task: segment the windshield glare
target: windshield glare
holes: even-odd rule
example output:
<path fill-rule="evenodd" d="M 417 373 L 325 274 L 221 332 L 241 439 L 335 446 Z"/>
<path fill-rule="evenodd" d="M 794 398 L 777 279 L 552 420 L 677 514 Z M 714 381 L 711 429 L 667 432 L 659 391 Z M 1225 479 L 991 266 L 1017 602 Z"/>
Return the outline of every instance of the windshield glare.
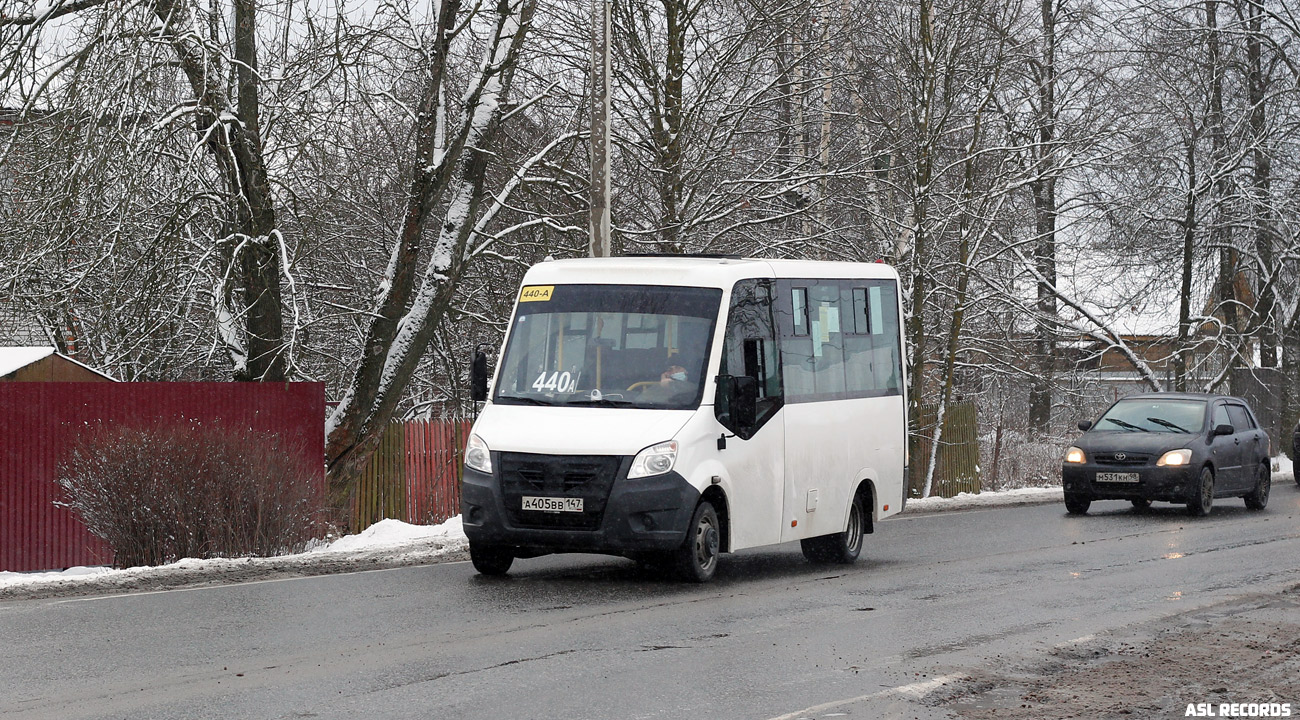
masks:
<path fill-rule="evenodd" d="M 1136 400 L 1122 400 L 1110 408 L 1097 423 L 1096 429 L 1101 430 L 1136 432 L 1190 433 L 1200 432 L 1203 426 L 1207 403 L 1199 400 Z"/>
<path fill-rule="evenodd" d="M 546 292 L 523 292 L 507 344 L 494 400 L 501 403 L 681 409 L 696 407 L 700 403 L 709 347 L 723 291 L 716 289 L 649 286 L 559 285 Z"/>

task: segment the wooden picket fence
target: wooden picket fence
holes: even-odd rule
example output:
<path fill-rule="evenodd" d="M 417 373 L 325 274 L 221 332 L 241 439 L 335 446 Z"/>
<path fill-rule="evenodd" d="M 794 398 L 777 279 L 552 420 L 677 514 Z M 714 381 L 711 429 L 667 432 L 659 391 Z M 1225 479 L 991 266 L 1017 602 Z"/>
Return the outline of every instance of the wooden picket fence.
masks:
<path fill-rule="evenodd" d="M 391 518 L 414 524 L 437 524 L 459 514 L 461 471 L 464 445 L 471 426 L 470 421 L 412 421 L 389 424 L 358 486 L 352 511 L 352 532 L 358 532 L 383 519 Z"/>
<path fill-rule="evenodd" d="M 952 497 L 962 492 L 978 493 L 981 489 L 977 410 L 973 402 L 953 403 L 945 411 L 944 423 L 931 490 L 932 497 Z M 918 410 L 916 421 L 917 432 L 913 435 L 909 471 L 910 497 L 920 497 L 924 487 L 926 471 L 930 458 L 936 422 L 937 406 L 924 404 Z"/>

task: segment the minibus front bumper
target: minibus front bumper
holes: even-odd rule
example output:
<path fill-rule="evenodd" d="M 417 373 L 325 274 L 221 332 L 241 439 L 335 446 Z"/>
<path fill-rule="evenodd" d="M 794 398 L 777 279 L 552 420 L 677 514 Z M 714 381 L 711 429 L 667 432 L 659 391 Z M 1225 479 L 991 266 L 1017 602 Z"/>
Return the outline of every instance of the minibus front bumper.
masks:
<path fill-rule="evenodd" d="M 605 496 L 584 496 L 584 508 L 601 505 L 599 514 L 589 513 L 587 521 L 561 513 L 522 510 L 520 493 L 505 489 L 499 471 L 488 474 L 467 467 L 463 469 L 461 509 L 464 532 L 472 543 L 512 548 L 517 558 L 564 552 L 586 552 L 634 557 L 679 548 L 682 544 L 701 494 L 675 471 L 652 477 L 629 480 L 626 476 L 630 457 L 620 463 Z M 558 523 L 582 524 L 582 527 L 564 527 Z M 555 495 L 559 493 L 537 490 L 538 495 Z"/>

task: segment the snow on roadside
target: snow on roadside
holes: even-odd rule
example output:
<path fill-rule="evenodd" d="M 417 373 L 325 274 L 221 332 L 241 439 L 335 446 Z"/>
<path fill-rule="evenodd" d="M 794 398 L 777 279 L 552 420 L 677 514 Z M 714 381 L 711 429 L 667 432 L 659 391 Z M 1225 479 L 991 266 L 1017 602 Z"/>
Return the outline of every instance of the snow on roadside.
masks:
<path fill-rule="evenodd" d="M 345 536 L 328 544 L 311 548 L 305 554 L 352 552 L 395 547 L 432 540 L 465 540 L 460 517 L 459 515 L 441 524 L 433 526 L 412 525 L 395 519 L 384 519 L 356 535 Z"/>
<path fill-rule="evenodd" d="M 906 505 L 906 512 L 932 512 L 1004 505 L 1056 502 L 1063 502 L 1063 488 L 1059 486 L 1024 488 L 1004 491 L 977 493 L 961 493 L 952 498 L 933 497 L 929 498 L 909 500 Z M 1293 463 L 1288 457 L 1282 455 L 1272 458 L 1272 479 L 1274 483 L 1295 481 Z"/>
<path fill-rule="evenodd" d="M 21 587 L 25 590 L 51 586 L 98 585 L 110 587 L 189 576 L 200 578 L 205 575 L 219 576 L 225 573 L 245 573 L 262 568 L 281 570 L 299 568 L 343 560 L 360 562 L 381 559 L 388 563 L 426 562 L 467 550 L 467 544 L 459 515 L 439 525 L 422 527 L 387 518 L 358 534 L 316 544 L 300 554 L 267 558 L 213 559 L 186 559 L 164 566 L 121 569 L 75 567 L 59 572 L 14 573 L 0 571 L 0 591 Z M 908 501 L 905 513 L 916 514 L 998 506 L 1059 502 L 1063 500 L 1061 486 L 1050 486 L 978 493 L 962 493 L 952 498 L 935 497 Z M 1294 482 L 1294 468 L 1291 459 L 1281 456 L 1273 459 L 1273 481 Z"/>
<path fill-rule="evenodd" d="M 0 591 L 21 586 L 27 590 L 50 585 L 64 587 L 79 584 L 112 586 L 144 581 L 175 579 L 179 576 L 201 577 L 206 574 L 243 573 L 260 567 L 281 570 L 347 560 L 363 561 L 381 558 L 387 562 L 408 557 L 413 562 L 427 561 L 465 550 L 468 544 L 458 515 L 437 526 L 420 526 L 389 519 L 377 523 L 361 533 L 314 546 L 299 554 L 262 558 L 183 559 L 160 567 L 135 567 L 124 569 L 74 567 L 60 572 L 0 572 Z"/>
<path fill-rule="evenodd" d="M 1025 488 L 977 493 L 961 493 L 951 498 L 934 497 L 908 500 L 905 510 L 909 513 L 916 512 L 933 512 L 973 508 L 1036 503 L 1059 502 L 1063 501 L 1063 493 L 1062 486 L 1054 486 Z"/>
<path fill-rule="evenodd" d="M 1283 481 L 1294 481 L 1295 479 L 1293 463 L 1291 459 L 1284 455 L 1272 458 L 1272 473 L 1274 482 Z"/>

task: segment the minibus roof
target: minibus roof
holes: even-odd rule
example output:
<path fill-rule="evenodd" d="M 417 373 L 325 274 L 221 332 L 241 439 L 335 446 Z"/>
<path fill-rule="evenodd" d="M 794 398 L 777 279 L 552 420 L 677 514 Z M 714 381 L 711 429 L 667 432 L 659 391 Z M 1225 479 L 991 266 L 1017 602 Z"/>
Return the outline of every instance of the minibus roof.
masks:
<path fill-rule="evenodd" d="M 582 258 L 546 261 L 530 268 L 523 281 L 525 285 L 561 284 L 666 285 L 673 286 L 730 288 L 736 281 L 747 278 L 799 278 L 898 279 L 897 271 L 891 266 L 883 263 L 870 263 L 744 258 L 727 258 L 665 255 L 649 257 Z"/>

